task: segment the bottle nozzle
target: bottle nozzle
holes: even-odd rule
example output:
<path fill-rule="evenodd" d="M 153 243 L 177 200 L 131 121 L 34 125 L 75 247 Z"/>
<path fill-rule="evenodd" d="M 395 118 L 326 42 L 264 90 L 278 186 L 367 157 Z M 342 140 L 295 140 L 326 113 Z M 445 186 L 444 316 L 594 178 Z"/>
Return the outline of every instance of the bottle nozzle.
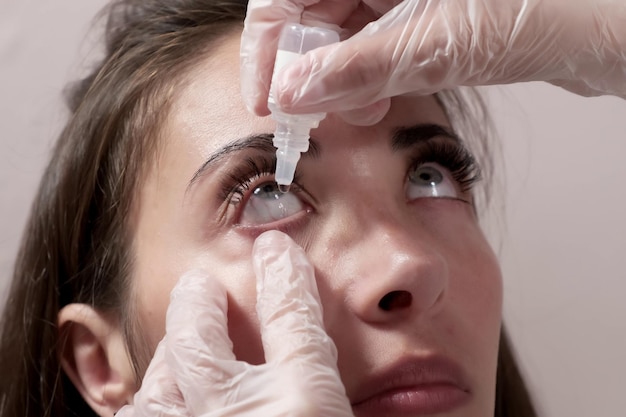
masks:
<path fill-rule="evenodd" d="M 301 155 L 299 151 L 287 147 L 285 148 L 279 148 L 276 152 L 277 163 L 276 168 L 275 179 L 281 192 L 287 192 L 294 178 L 296 167 Z"/>

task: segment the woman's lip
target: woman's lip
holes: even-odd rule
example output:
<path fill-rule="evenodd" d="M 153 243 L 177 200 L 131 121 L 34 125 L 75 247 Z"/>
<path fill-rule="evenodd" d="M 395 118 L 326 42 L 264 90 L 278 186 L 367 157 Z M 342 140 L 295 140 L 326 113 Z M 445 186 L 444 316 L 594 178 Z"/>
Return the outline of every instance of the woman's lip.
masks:
<path fill-rule="evenodd" d="M 392 366 L 365 378 L 365 382 L 355 390 L 356 395 L 351 396 L 353 411 L 357 417 L 392 415 L 423 415 L 446 412 L 461 407 L 470 400 L 471 394 L 462 370 L 458 365 L 446 358 L 436 356 L 425 358 L 408 358 L 397 362 Z"/>

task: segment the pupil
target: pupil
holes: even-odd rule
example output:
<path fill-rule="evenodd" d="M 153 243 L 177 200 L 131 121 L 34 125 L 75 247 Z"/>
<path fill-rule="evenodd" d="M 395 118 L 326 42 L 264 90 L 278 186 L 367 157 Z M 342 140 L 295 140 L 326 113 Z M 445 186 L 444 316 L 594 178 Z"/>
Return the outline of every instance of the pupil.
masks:
<path fill-rule="evenodd" d="M 270 193 L 274 191 L 275 191 L 275 187 L 271 184 L 266 184 L 260 187 L 264 193 Z"/>
<path fill-rule="evenodd" d="M 253 193 L 255 197 L 263 198 L 268 199 L 279 199 L 280 197 L 278 189 L 276 183 L 267 183 L 259 186 L 255 189 Z"/>
<path fill-rule="evenodd" d="M 419 168 L 412 174 L 411 179 L 416 183 L 432 186 L 435 186 L 443 181 L 443 176 L 441 172 L 437 169 L 429 166 L 425 166 Z"/>

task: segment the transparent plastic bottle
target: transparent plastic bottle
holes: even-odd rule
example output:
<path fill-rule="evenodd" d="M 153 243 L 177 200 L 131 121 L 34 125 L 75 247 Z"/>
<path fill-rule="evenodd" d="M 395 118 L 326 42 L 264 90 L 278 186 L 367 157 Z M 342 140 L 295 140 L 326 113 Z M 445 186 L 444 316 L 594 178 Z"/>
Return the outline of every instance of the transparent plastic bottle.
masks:
<path fill-rule="evenodd" d="M 277 163 L 275 178 L 281 192 L 287 192 L 293 180 L 296 167 L 302 152 L 306 152 L 309 147 L 310 130 L 317 127 L 320 121 L 325 118 L 326 113 L 303 114 L 294 115 L 285 113 L 278 108 L 272 94 L 273 89 L 274 77 L 282 67 L 292 62 L 307 51 L 339 41 L 339 34 L 329 29 L 310 27 L 295 23 L 289 23 L 283 29 L 280 36 L 268 102 L 268 106 L 276 123 L 276 130 L 274 134 L 273 144 L 277 149 L 276 153 Z"/>

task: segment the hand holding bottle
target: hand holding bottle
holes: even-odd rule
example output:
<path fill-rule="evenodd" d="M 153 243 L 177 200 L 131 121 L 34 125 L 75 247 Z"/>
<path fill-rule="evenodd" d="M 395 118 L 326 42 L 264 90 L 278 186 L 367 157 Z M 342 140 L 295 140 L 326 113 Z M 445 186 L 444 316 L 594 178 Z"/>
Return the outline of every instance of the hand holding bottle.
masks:
<path fill-rule="evenodd" d="M 298 113 L 352 111 L 378 103 L 379 119 L 386 111 L 385 101 L 393 96 L 408 93 L 428 94 L 462 85 L 468 86 L 513 83 L 523 81 L 547 81 L 583 95 L 613 94 L 626 98 L 626 5 L 621 0 L 473 0 L 449 2 L 433 0 L 367 0 L 357 1 L 251 0 L 242 41 L 242 88 L 249 107 L 260 115 L 268 114 L 265 105 L 270 77 L 262 71 L 252 72 L 272 64 L 277 27 L 286 21 L 306 20 L 311 24 L 337 25 L 346 28 L 348 36 L 362 25 L 363 29 L 339 43 L 310 52 L 282 72 L 275 89 L 277 102 L 284 111 Z M 261 41 L 266 43 L 266 48 L 258 48 Z"/>

